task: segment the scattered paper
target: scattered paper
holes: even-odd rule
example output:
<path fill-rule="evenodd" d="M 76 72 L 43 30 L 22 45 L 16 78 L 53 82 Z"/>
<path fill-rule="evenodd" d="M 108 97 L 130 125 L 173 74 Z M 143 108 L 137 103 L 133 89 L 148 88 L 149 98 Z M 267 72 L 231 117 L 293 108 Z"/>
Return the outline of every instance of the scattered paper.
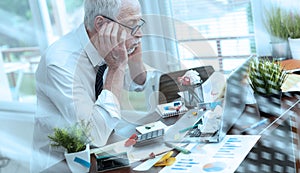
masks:
<path fill-rule="evenodd" d="M 213 102 L 222 97 L 224 94 L 225 89 L 226 85 L 226 80 L 225 75 L 219 72 L 214 72 L 202 85 L 203 98 L 205 103 Z"/>
<path fill-rule="evenodd" d="M 148 170 L 157 162 L 165 155 L 163 154 L 159 156 L 154 157 L 156 158 L 150 159 L 144 162 L 137 166 L 138 167 L 133 168 L 134 171 L 146 171 Z"/>
<path fill-rule="evenodd" d="M 124 145 L 126 141 L 125 139 L 124 141 L 120 141 L 103 147 L 91 149 L 91 153 L 94 153 L 98 155 L 102 155 L 102 152 L 104 155 L 111 154 L 116 154 L 124 152 L 127 152 L 127 155 L 130 163 L 131 163 L 142 160 L 146 158 L 152 153 L 156 154 L 155 155 L 166 152 L 171 150 L 171 148 L 170 148 L 165 145 L 163 140 L 160 142 L 147 145 L 146 145 L 142 147 L 132 147 L 134 146 L 126 147 Z"/>
<path fill-rule="evenodd" d="M 212 172 L 223 172 L 230 173 L 235 171 L 253 147 L 259 139 L 261 135 L 227 135 L 222 142 L 218 143 L 202 144 L 197 144 L 191 145 L 191 144 L 187 147 L 192 153 L 187 155 L 181 153 L 176 157 L 176 161 L 172 166 L 167 166 L 160 171 L 160 173 L 180 172 L 185 173 L 190 173 L 199 172 L 203 173 Z"/>

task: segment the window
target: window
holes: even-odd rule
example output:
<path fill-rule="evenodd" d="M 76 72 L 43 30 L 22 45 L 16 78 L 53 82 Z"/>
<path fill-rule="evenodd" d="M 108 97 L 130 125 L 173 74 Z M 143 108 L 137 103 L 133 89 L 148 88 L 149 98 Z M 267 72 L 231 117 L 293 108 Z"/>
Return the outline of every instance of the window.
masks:
<path fill-rule="evenodd" d="M 0 38 L 0 56 L 2 63 L 5 75 L 3 75 L 1 81 L 7 81 L 8 84 L 2 92 L 7 94 L 7 97 L 1 98 L 1 100 L 18 100 L 19 96 L 24 95 L 34 95 L 34 81 L 32 78 L 32 73 L 29 73 L 31 60 L 34 60 L 29 58 L 39 55 L 38 41 L 33 28 L 32 30 L 33 20 L 30 5 L 28 1 L 17 1 L 3 0 L 0 4 L 1 21 Z M 21 87 L 22 85 L 27 87 Z"/>
<path fill-rule="evenodd" d="M 47 46 L 57 39 L 77 26 L 83 21 L 83 10 L 82 6 L 83 0 L 77 0 L 71 1 L 67 0 L 63 1 L 59 0 L 49 0 L 37 1 L 25 0 L 21 1 L 15 0 L 1 0 L 0 5 L 1 22 L 0 27 L 0 69 L 0 81 L 4 81 L 0 86 L 1 90 L 0 95 L 5 96 L 0 98 L 1 101 L 15 101 L 35 103 L 36 99 L 35 92 L 35 80 L 34 73 L 40 58 L 41 53 L 45 50 Z"/>
<path fill-rule="evenodd" d="M 254 34 L 251 5 L 250 0 L 203 0 L 199 1 L 191 0 L 172 0 L 173 17 L 175 18 L 175 24 L 176 36 L 178 43 L 179 56 L 184 66 L 191 67 L 202 65 L 213 65 L 216 71 L 220 71 L 229 72 L 244 61 L 248 56 L 256 52 Z"/>

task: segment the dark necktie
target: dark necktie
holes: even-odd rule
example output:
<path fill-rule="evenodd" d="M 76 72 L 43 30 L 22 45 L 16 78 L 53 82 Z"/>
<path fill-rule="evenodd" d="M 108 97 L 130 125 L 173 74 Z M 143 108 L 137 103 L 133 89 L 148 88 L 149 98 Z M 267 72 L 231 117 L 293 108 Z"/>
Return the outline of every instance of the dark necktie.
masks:
<path fill-rule="evenodd" d="M 104 72 L 107 67 L 107 65 L 105 64 L 101 66 L 100 66 L 97 73 L 96 78 L 95 89 L 95 91 L 96 101 L 101 92 L 103 88 L 103 76 Z"/>

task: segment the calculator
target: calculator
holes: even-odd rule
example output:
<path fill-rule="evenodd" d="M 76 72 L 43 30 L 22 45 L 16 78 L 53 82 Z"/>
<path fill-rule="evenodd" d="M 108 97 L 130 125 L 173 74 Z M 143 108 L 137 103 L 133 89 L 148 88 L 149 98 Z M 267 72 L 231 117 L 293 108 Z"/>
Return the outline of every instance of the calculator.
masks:
<path fill-rule="evenodd" d="M 160 142 L 161 141 L 164 134 L 164 129 L 160 129 L 156 130 L 149 132 L 143 134 L 137 135 L 136 142 L 137 143 L 132 146 L 137 147 L 138 147 L 153 143 L 158 142 Z"/>

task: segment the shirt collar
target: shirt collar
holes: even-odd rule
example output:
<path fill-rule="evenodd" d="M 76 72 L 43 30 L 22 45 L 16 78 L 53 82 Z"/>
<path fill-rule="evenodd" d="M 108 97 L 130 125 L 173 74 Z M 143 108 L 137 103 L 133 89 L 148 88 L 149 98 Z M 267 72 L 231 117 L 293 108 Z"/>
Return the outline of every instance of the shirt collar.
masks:
<path fill-rule="evenodd" d="M 77 36 L 78 35 L 80 42 L 87 55 L 87 56 L 94 67 L 98 66 L 96 65 L 101 65 L 105 63 L 104 59 L 99 55 L 96 49 L 92 43 L 89 38 L 85 27 L 82 23 L 76 31 Z"/>

